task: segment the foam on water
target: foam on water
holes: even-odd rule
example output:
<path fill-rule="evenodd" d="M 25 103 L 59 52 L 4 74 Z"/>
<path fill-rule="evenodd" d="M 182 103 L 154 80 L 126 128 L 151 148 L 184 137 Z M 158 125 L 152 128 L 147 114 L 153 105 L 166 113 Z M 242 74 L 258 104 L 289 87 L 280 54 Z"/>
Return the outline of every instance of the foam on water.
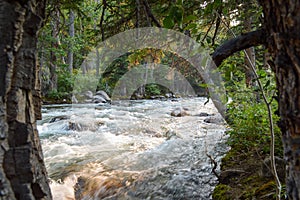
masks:
<path fill-rule="evenodd" d="M 117 178 L 130 176 L 164 168 L 189 157 L 198 154 L 194 160 L 187 160 L 183 162 L 190 165 L 196 162 L 209 165 L 205 153 L 214 151 L 217 142 L 222 141 L 225 128 L 223 124 L 208 124 L 203 122 L 203 117 L 196 116 L 201 112 L 212 114 L 217 112 L 212 103 L 204 104 L 207 99 L 201 98 L 181 99 L 177 101 L 147 101 L 149 100 L 116 102 L 111 105 L 95 108 L 95 105 L 67 105 L 43 108 L 43 119 L 38 124 L 38 129 L 40 133 L 46 165 L 49 174 L 52 179 L 51 188 L 55 199 L 74 199 L 74 187 L 78 177 L 91 177 L 110 180 L 106 173 L 113 172 Z M 183 117 L 171 117 L 170 112 L 178 107 L 187 109 L 189 116 Z M 115 183 L 120 183 L 114 179 Z"/>

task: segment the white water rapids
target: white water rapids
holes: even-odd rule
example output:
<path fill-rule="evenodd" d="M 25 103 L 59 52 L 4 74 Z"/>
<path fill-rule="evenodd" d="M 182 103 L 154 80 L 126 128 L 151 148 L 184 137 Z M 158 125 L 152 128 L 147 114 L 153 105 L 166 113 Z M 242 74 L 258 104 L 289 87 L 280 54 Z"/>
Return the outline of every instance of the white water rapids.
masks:
<path fill-rule="evenodd" d="M 105 105 L 82 104 L 66 105 L 48 105 L 43 107 L 43 119 L 37 123 L 41 139 L 46 165 L 51 181 L 51 187 L 54 200 L 75 199 L 169 199 L 211 199 L 211 193 L 218 180 L 213 174 L 211 161 L 206 154 L 210 155 L 219 163 L 227 148 L 225 144 L 226 136 L 224 136 L 225 126 L 221 121 L 216 109 L 211 102 L 204 105 L 206 98 L 191 98 L 190 99 L 160 100 L 120 101 Z M 171 111 L 180 109 L 189 115 L 180 117 L 171 116 Z"/>

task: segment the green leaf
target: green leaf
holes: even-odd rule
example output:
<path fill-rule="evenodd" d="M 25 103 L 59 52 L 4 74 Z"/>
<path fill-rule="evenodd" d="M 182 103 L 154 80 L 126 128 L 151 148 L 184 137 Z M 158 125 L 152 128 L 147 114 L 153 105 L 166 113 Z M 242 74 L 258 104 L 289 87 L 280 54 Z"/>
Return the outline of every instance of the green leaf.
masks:
<path fill-rule="evenodd" d="M 189 30 L 197 28 L 197 24 L 195 23 L 189 23 L 191 24 L 187 24 L 189 25 L 185 27 L 185 30 Z"/>
<path fill-rule="evenodd" d="M 183 0 L 177 0 L 176 4 L 182 6 L 183 4 Z"/>
<path fill-rule="evenodd" d="M 222 5 L 222 1 L 220 0 L 215 0 L 214 2 L 214 6 L 215 8 L 221 6 Z"/>
<path fill-rule="evenodd" d="M 264 86 L 263 89 L 267 89 L 267 88 L 270 84 L 271 83 L 269 79 Z"/>
<path fill-rule="evenodd" d="M 264 78 L 268 75 L 267 74 L 264 70 L 260 70 L 256 73 L 258 73 L 259 78 Z"/>
<path fill-rule="evenodd" d="M 178 24 L 180 28 L 182 28 L 183 16 L 183 12 L 184 14 L 183 8 L 180 6 L 178 6 L 174 16 L 176 21 Z"/>
<path fill-rule="evenodd" d="M 196 40 L 198 43 L 201 38 L 202 34 L 200 32 L 197 36 Z"/>
<path fill-rule="evenodd" d="M 172 18 L 169 16 L 167 17 L 163 20 L 163 24 L 164 28 L 170 29 L 174 27 L 174 22 L 173 18 Z"/>
<path fill-rule="evenodd" d="M 184 17 L 183 22 L 184 23 L 190 22 L 191 21 L 198 20 L 198 17 L 194 15 L 190 15 L 186 17 Z"/>

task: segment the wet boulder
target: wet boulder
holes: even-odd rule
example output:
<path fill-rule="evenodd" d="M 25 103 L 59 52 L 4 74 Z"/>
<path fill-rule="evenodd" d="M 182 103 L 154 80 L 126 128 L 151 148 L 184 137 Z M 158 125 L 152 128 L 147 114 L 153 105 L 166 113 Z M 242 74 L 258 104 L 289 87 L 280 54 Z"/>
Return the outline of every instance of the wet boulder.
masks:
<path fill-rule="evenodd" d="M 93 131 L 97 131 L 100 126 L 104 125 L 104 122 L 102 121 L 96 120 L 96 121 L 92 119 L 86 118 L 83 119 L 78 121 L 73 121 L 73 120 L 68 122 L 68 124 L 66 128 L 66 130 L 71 131 L 88 131 L 86 130 Z"/>
<path fill-rule="evenodd" d="M 169 130 L 164 134 L 164 137 L 166 137 L 166 140 L 174 139 L 181 138 L 181 136 L 177 133 L 175 131 Z"/>
<path fill-rule="evenodd" d="M 80 124 L 79 123 L 71 122 L 72 121 L 68 122 L 68 125 L 67 130 L 78 131 L 82 131 L 82 128 Z"/>
<path fill-rule="evenodd" d="M 49 122 L 49 123 L 53 123 L 59 121 L 69 119 L 70 117 L 66 115 L 62 115 L 60 116 L 56 116 L 50 119 Z"/>
<path fill-rule="evenodd" d="M 93 103 L 107 103 L 106 99 L 99 95 L 95 95 L 93 98 Z"/>
<path fill-rule="evenodd" d="M 100 90 L 96 92 L 96 96 L 100 96 L 107 102 L 111 102 L 111 100 L 107 93 L 104 91 L 102 90 Z"/>
<path fill-rule="evenodd" d="M 224 124 L 225 122 L 222 116 L 218 114 L 219 115 L 210 116 L 204 119 L 204 122 L 208 123 L 219 124 Z"/>
<path fill-rule="evenodd" d="M 205 112 L 201 112 L 196 116 L 203 117 L 213 116 L 213 114 L 210 114 Z"/>
<path fill-rule="evenodd" d="M 171 93 L 166 93 L 165 96 L 167 98 L 172 98 L 173 96 L 173 94 Z"/>
<path fill-rule="evenodd" d="M 188 116 L 190 114 L 188 113 L 186 108 L 178 108 L 174 109 L 171 113 L 171 116 L 178 117 Z"/>

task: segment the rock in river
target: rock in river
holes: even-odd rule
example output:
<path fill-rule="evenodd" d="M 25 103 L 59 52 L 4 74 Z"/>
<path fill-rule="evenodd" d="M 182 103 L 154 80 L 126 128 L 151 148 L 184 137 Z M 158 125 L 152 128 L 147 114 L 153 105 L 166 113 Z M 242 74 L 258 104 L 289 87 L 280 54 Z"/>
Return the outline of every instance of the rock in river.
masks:
<path fill-rule="evenodd" d="M 107 103 L 107 102 L 102 96 L 98 95 L 96 95 L 95 97 L 94 95 L 93 102 L 94 103 Z"/>
<path fill-rule="evenodd" d="M 186 110 L 188 109 L 182 108 L 177 108 L 171 112 L 171 116 L 178 117 L 188 116 L 189 115 Z"/>
<path fill-rule="evenodd" d="M 107 93 L 105 91 L 101 90 L 100 90 L 96 92 L 96 96 L 101 96 L 104 100 L 105 98 L 106 102 L 111 102 L 111 100 Z"/>

